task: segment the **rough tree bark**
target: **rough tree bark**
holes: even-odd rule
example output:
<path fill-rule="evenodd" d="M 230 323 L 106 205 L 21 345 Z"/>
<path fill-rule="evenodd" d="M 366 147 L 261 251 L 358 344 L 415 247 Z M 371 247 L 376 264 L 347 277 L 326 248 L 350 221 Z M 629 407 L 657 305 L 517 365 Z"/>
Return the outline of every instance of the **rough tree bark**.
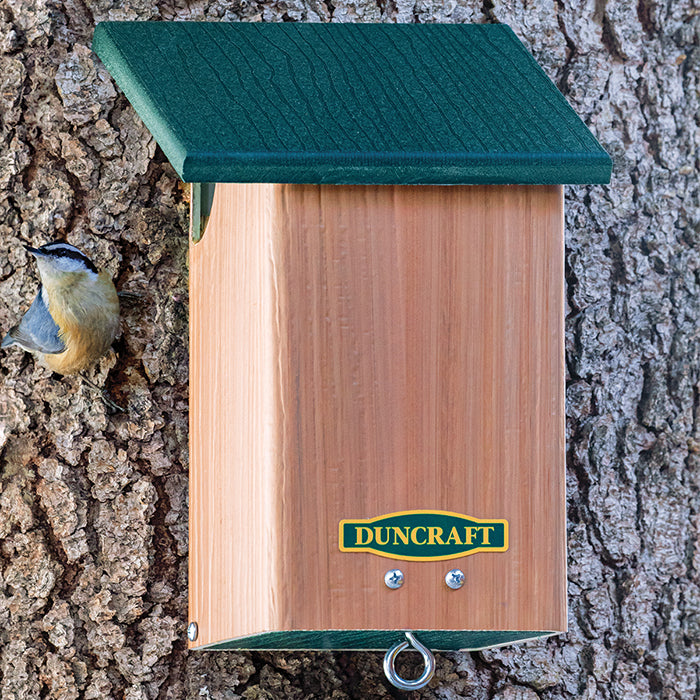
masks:
<path fill-rule="evenodd" d="M 700 219 L 698 191 L 700 15 L 692 0 L 499 0 L 434 2 L 430 0 L 289 0 L 261 3 L 250 0 L 0 0 L 0 327 L 5 332 L 38 287 L 36 273 L 21 244 L 60 238 L 79 246 L 113 274 L 120 289 L 143 293 L 142 301 L 123 310 L 123 336 L 93 375 L 128 412 L 112 416 L 93 391 L 75 379 L 56 379 L 16 349 L 0 357 L 0 694 L 3 700 L 55 699 L 346 698 L 403 697 L 385 682 L 377 653 L 185 653 L 187 538 L 187 191 L 89 48 L 95 22 L 108 19 L 205 19 L 230 21 L 509 22 L 615 159 L 612 185 L 567 188 L 567 371 L 570 633 L 559 638 L 494 651 L 439 655 L 435 680 L 415 697 L 486 700 L 699 698 L 700 692 L 700 415 Z"/>

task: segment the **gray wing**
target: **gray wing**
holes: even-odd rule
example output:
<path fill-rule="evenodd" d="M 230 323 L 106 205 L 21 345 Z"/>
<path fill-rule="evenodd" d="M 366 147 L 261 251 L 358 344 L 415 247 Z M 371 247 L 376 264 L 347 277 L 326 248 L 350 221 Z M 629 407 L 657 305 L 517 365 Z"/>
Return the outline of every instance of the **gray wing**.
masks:
<path fill-rule="evenodd" d="M 63 352 L 67 348 L 59 336 L 59 328 L 50 314 L 42 296 L 42 289 L 41 287 L 30 308 L 21 319 L 19 324 L 11 330 L 4 338 L 0 346 L 7 347 L 15 344 L 29 351 L 56 354 Z"/>

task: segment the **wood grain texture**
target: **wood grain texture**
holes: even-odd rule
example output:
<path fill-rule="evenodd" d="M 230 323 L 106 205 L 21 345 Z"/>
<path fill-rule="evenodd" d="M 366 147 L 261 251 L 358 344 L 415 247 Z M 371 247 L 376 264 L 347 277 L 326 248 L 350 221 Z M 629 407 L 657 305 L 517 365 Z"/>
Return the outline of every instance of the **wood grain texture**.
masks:
<path fill-rule="evenodd" d="M 458 25 L 157 22 L 107 22 L 98 24 L 92 45 L 181 176 L 190 182 L 385 183 L 534 183 L 588 183 L 609 181 L 612 161 L 507 25 Z"/>
<path fill-rule="evenodd" d="M 194 294 L 190 317 L 191 341 L 190 468 L 190 619 L 197 621 L 203 636 L 224 634 L 231 624 L 242 630 L 276 629 L 278 613 L 274 581 L 278 581 L 281 558 L 277 513 L 282 485 L 275 464 L 279 463 L 279 394 L 275 368 L 277 361 L 275 304 L 270 249 L 272 227 L 271 186 L 260 185 L 246 188 L 230 187 L 216 193 L 216 203 L 204 241 L 191 248 L 190 287 Z"/>
<path fill-rule="evenodd" d="M 566 630 L 563 398 L 563 217 L 561 187 L 359 187 L 235 184 L 217 186 L 210 223 L 202 242 L 191 247 L 191 463 L 190 616 L 201 628 L 196 646 L 265 631 L 343 629 Z M 338 522 L 344 518 L 366 518 L 411 508 L 449 510 L 480 518 L 506 518 L 510 524 L 510 549 L 504 553 L 480 553 L 450 562 L 400 562 L 407 583 L 397 592 L 385 588 L 382 575 L 397 562 L 366 553 L 343 553 L 338 550 Z M 443 583 L 445 572 L 457 564 L 466 572 L 467 586 L 452 592 Z"/>

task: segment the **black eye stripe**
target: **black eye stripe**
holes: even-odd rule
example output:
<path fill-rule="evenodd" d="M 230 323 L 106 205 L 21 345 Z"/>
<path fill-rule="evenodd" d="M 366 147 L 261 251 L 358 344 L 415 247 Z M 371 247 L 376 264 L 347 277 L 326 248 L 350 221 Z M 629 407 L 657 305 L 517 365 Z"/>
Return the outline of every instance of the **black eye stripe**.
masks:
<path fill-rule="evenodd" d="M 82 261 L 87 269 L 97 274 L 97 269 L 89 258 L 78 251 L 63 246 L 62 244 L 49 244 L 40 248 L 41 251 L 57 258 L 67 258 Z"/>

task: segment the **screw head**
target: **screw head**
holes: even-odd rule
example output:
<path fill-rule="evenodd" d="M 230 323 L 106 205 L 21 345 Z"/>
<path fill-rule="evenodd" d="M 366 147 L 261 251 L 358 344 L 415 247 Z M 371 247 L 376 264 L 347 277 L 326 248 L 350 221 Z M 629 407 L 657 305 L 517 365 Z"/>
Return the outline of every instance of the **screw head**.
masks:
<path fill-rule="evenodd" d="M 190 622 L 187 629 L 187 636 L 189 641 L 193 642 L 197 639 L 198 635 L 198 626 L 196 622 Z"/>
<path fill-rule="evenodd" d="M 447 586 L 451 589 L 455 590 L 459 589 L 464 585 L 465 581 L 465 576 L 463 571 L 459 569 L 452 569 L 446 574 L 445 578 L 445 582 Z"/>
<path fill-rule="evenodd" d="M 384 581 L 386 586 L 391 589 L 397 589 L 401 587 L 404 582 L 404 575 L 402 571 L 398 569 L 394 569 L 387 571 L 384 577 Z"/>

